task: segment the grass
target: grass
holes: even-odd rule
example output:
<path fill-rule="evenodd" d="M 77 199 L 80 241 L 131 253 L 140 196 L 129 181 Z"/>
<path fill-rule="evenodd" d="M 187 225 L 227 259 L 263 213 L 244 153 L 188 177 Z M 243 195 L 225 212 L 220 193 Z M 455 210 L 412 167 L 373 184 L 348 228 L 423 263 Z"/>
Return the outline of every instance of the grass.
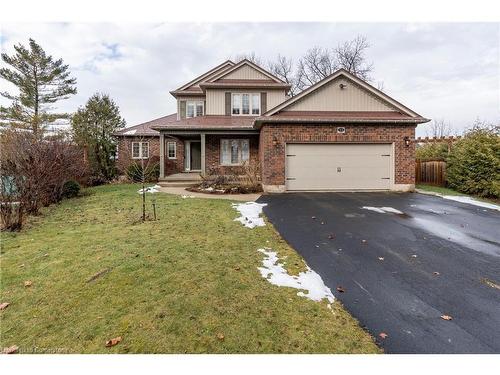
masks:
<path fill-rule="evenodd" d="M 469 196 L 475 199 L 486 202 L 496 204 L 500 204 L 500 199 L 496 198 L 487 198 L 474 196 L 461 193 L 449 188 L 437 186 L 429 185 L 417 185 L 416 188 L 427 192 L 432 192 L 437 193 L 442 195 L 461 196 Z"/>
<path fill-rule="evenodd" d="M 20 352 L 69 353 L 380 353 L 373 340 L 343 308 L 338 301 L 329 310 L 325 302 L 315 302 L 296 295 L 297 290 L 273 285 L 261 277 L 257 267 L 262 263 L 262 255 L 256 249 L 267 246 L 277 250 L 290 272 L 296 273 L 305 269 L 303 260 L 279 237 L 270 224 L 250 230 L 234 220 L 237 214 L 228 201 L 213 199 L 188 199 L 166 194 L 155 194 L 158 220 L 141 223 L 140 218 L 140 196 L 136 185 L 109 185 L 91 189 L 88 196 L 64 201 L 45 210 L 42 216 L 31 219 L 27 227 L 20 233 L 2 233 L 1 266 L 1 302 L 9 302 L 10 306 L 1 313 L 0 339 L 2 348 L 17 344 Z M 121 335 L 123 340 L 114 347 L 106 348 L 105 341 Z M 33 281 L 31 287 L 24 287 L 25 280 Z M 148 195 L 148 210 L 152 202 Z"/>
<path fill-rule="evenodd" d="M 465 196 L 465 194 L 461 193 L 458 192 L 449 188 L 437 186 L 429 185 L 417 185 L 416 188 L 424 191 L 437 193 L 440 194 L 444 195 L 461 196 Z"/>

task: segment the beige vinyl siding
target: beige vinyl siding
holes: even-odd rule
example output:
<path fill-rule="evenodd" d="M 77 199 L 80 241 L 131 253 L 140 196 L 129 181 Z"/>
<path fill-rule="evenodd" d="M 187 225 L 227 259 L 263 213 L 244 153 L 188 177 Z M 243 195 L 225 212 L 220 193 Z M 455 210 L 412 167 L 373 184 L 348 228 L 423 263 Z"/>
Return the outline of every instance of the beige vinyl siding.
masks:
<path fill-rule="evenodd" d="M 324 86 L 313 92 L 286 108 L 287 111 L 396 111 L 394 107 L 373 96 L 371 93 L 360 87 L 354 82 L 344 78 L 338 78 L 328 83 Z M 347 86 L 343 89 L 339 87 L 340 83 Z"/>
<path fill-rule="evenodd" d="M 284 90 L 274 90 L 252 89 L 206 89 L 206 115 L 225 115 L 225 92 L 250 93 L 256 93 L 267 92 L 267 111 L 285 101 L 287 98 Z"/>
<path fill-rule="evenodd" d="M 247 65 L 244 65 L 239 68 L 228 74 L 221 77 L 219 78 L 222 79 L 257 79 L 270 80 L 270 78 L 264 74 L 251 67 Z"/>
<path fill-rule="evenodd" d="M 178 96 L 177 99 L 177 119 L 180 120 L 181 118 L 181 101 L 192 101 L 190 100 L 197 101 L 205 101 L 205 96 Z"/>

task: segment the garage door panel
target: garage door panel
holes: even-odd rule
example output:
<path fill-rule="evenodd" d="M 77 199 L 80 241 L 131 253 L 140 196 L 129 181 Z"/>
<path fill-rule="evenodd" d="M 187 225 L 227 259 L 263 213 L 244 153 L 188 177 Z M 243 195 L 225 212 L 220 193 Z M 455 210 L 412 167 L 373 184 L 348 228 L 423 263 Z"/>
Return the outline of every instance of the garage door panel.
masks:
<path fill-rule="evenodd" d="M 286 182 L 288 190 L 341 190 L 390 189 L 391 157 L 391 144 L 287 144 L 286 163 Z"/>

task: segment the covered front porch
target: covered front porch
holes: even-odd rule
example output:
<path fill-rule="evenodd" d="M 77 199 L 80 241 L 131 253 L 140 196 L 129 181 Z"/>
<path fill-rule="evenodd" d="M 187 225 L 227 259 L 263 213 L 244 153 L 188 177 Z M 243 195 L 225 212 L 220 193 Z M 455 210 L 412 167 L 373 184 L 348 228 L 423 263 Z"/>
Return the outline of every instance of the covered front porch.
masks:
<path fill-rule="evenodd" d="M 244 165 L 256 165 L 259 161 L 258 152 L 259 132 L 252 130 L 214 131 L 160 130 L 160 181 L 178 186 L 199 183 L 205 175 L 213 173 L 224 174 L 238 174 Z"/>

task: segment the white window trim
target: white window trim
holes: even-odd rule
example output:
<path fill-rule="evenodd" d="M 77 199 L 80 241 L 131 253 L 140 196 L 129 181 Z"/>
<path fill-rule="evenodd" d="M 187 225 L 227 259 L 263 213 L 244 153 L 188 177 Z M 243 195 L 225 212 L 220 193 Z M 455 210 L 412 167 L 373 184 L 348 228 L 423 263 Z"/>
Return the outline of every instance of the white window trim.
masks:
<path fill-rule="evenodd" d="M 132 150 L 132 159 L 148 159 L 149 157 L 149 142 L 132 142 L 131 146 Z M 134 152 L 134 144 L 138 144 L 139 146 L 139 155 L 140 156 L 136 157 L 133 156 Z M 147 148 L 148 152 L 147 156 L 142 157 L 143 153 L 143 144 L 147 144 L 148 145 Z"/>
<path fill-rule="evenodd" d="M 259 116 L 261 113 L 261 106 L 260 93 L 254 92 L 235 92 L 231 93 L 231 116 Z M 240 112 L 239 114 L 233 114 L 233 110 L 234 96 L 236 95 L 240 95 L 240 104 L 239 108 Z M 243 95 L 249 95 L 249 113 L 247 114 L 243 114 Z M 253 107 L 252 102 L 252 95 L 257 95 L 259 99 L 258 100 L 258 105 L 259 113 L 257 114 L 252 114 Z"/>
<path fill-rule="evenodd" d="M 177 156 L 176 146 L 176 142 L 174 141 L 169 141 L 168 140 L 166 149 L 167 151 L 167 158 L 171 160 L 177 159 L 176 154 Z M 174 155 L 175 156 L 171 157 L 169 151 L 169 147 L 172 143 L 174 145 L 173 152 L 174 150 Z"/>
<path fill-rule="evenodd" d="M 220 140 L 220 165 L 223 166 L 242 166 L 245 162 L 249 162 L 251 157 L 250 152 L 250 140 L 246 138 L 225 138 Z M 237 163 L 224 163 L 223 160 L 223 154 L 222 156 L 223 150 L 223 141 L 237 141 L 240 143 L 239 156 L 240 161 Z M 248 160 L 242 160 L 242 148 L 241 146 L 244 140 L 248 143 Z"/>
<path fill-rule="evenodd" d="M 196 109 L 197 109 L 197 104 L 201 103 L 202 107 L 202 114 L 199 116 L 203 116 L 205 114 L 204 101 L 202 100 L 187 100 L 186 103 L 186 118 L 189 118 L 198 117 Z M 188 117 L 188 108 L 190 103 L 194 105 L 194 115 L 190 117 L 189 115 Z"/>

